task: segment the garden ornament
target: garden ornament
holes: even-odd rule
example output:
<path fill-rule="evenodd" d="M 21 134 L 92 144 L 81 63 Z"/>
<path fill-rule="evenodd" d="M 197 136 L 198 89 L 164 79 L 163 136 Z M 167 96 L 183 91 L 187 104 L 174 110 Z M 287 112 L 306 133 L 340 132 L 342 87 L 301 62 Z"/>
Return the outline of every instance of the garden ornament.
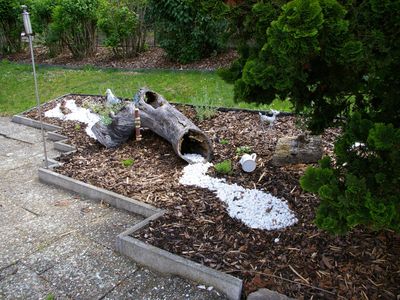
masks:
<path fill-rule="evenodd" d="M 110 89 L 107 89 L 106 92 L 107 100 L 106 104 L 107 106 L 111 106 L 117 104 L 119 104 L 121 102 L 120 99 L 119 99 L 114 95 Z"/>
<path fill-rule="evenodd" d="M 244 171 L 248 173 L 254 171 L 256 167 L 256 153 L 251 153 L 253 154 L 244 154 L 240 160 L 240 163 L 243 170 Z"/>
<path fill-rule="evenodd" d="M 263 115 L 260 111 L 259 113 L 261 125 L 263 130 L 264 130 L 264 123 L 268 123 L 270 128 L 271 126 L 272 128 L 274 121 L 275 123 L 276 117 L 280 112 L 275 110 L 271 110 L 271 111 L 270 115 Z"/>

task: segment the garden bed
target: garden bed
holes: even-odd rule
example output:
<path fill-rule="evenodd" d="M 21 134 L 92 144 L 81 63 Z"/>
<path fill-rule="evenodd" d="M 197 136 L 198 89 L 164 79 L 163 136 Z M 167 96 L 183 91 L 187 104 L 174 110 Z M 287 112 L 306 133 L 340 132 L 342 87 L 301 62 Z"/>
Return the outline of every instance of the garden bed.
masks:
<path fill-rule="evenodd" d="M 142 142 L 131 140 L 117 149 L 106 149 L 85 133 L 85 126 L 74 121 L 63 121 L 52 118 L 44 118 L 44 122 L 62 126 L 62 134 L 68 136 L 69 142 L 77 148 L 76 152 L 61 157 L 62 166 L 54 170 L 59 173 L 167 210 L 165 214 L 134 235 L 134 237 L 155 246 L 243 279 L 245 294 L 263 286 L 295 298 L 376 298 L 393 299 L 399 294 L 398 285 L 400 281 L 400 263 L 397 257 L 400 250 L 400 237 L 389 231 L 374 232 L 358 229 L 344 236 L 338 237 L 332 236 L 317 229 L 313 222 L 318 201 L 316 197 L 302 191 L 298 182 L 307 165 L 294 165 L 286 167 L 274 167 L 269 163 L 279 136 L 301 134 L 294 116 L 280 116 L 274 126 L 262 131 L 258 114 L 250 112 L 217 112 L 209 119 L 198 121 L 196 109 L 189 106 L 176 106 L 211 138 L 215 152 L 214 163 L 229 159 L 233 162 L 233 173 L 222 176 L 230 183 L 236 183 L 246 188 L 257 188 L 287 201 L 298 220 L 296 224 L 281 230 L 271 231 L 252 229 L 228 215 L 225 205 L 209 190 L 181 185 L 179 181 L 186 163 L 175 155 L 170 144 L 150 131 L 144 131 Z M 237 148 L 249 146 L 257 155 L 257 169 L 248 175 L 239 169 Z M 331 155 L 333 143 L 338 131 L 328 129 L 323 136 L 324 152 Z M 78 105 L 87 100 L 104 101 L 100 96 L 68 95 L 56 101 L 74 99 Z M 34 109 L 24 115 L 37 120 L 37 113 Z M 42 106 L 47 110 L 55 106 L 54 100 Z M 219 177 L 211 167 L 209 175 Z M 126 161 L 133 161 L 128 167 Z"/>

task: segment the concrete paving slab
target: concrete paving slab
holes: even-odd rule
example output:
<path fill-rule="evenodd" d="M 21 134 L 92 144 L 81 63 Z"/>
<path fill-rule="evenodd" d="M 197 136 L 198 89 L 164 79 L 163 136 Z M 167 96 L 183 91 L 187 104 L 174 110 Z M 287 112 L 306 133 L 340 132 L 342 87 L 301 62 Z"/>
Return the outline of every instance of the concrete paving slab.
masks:
<path fill-rule="evenodd" d="M 130 213 L 109 207 L 109 213 L 105 215 L 105 216 L 94 221 L 80 231 L 86 236 L 100 244 L 111 249 L 115 249 L 116 238 L 118 234 L 133 226 L 135 224 L 143 220 L 143 217 Z"/>
<path fill-rule="evenodd" d="M 34 213 L 33 213 L 16 205 L 9 201 L 5 201 L 0 199 L 0 227 L 7 226 L 12 226 L 29 221 L 37 217 Z"/>
<path fill-rule="evenodd" d="M 41 131 L 18 124 L 15 123 L 11 123 L 9 118 L 0 118 L 0 135 L 6 136 L 7 138 L 17 140 L 28 143 L 36 143 L 42 141 Z"/>
<path fill-rule="evenodd" d="M 48 282 L 44 280 L 34 272 L 25 266 L 21 264 L 17 264 L 1 271 L 0 272 L 0 299 L 44 299 L 48 296 L 51 295 L 55 296 L 60 299 L 66 296 L 61 293 L 54 292 Z"/>
<path fill-rule="evenodd" d="M 115 299 L 119 299 L 123 300 L 134 299 L 159 300 L 163 299 L 167 300 L 171 299 L 182 300 L 203 300 L 207 299 L 211 300 L 222 299 L 227 299 L 210 287 L 206 287 L 198 288 L 193 282 L 185 281 L 177 277 L 163 277 L 146 269 L 141 268 L 136 272 L 134 273 L 125 280 L 112 291 L 103 298 L 108 300 Z M 208 288 L 212 289 L 211 291 L 207 290 Z"/>
<path fill-rule="evenodd" d="M 92 241 L 76 232 L 72 232 L 64 236 L 59 239 L 48 245 L 45 245 L 36 252 L 22 259 L 22 263 L 28 266 L 38 274 L 42 274 L 42 273 L 59 264 L 66 260 L 73 255 L 83 253 L 94 244 Z"/>
<path fill-rule="evenodd" d="M 8 266 L 17 262 L 21 259 L 28 253 L 34 252 L 34 245 L 33 241 L 30 236 L 12 226 L 2 226 L 0 229 L 0 270 Z"/>
<path fill-rule="evenodd" d="M 56 265 L 52 268 L 42 274 L 43 278 L 53 283 L 53 287 L 63 291 L 71 297 L 75 299 L 97 299 L 101 297 L 116 286 L 120 282 L 136 270 L 136 264 L 126 258 L 119 255 L 113 251 L 94 242 L 91 242 L 86 249 L 82 252 L 74 254 L 61 263 Z"/>
<path fill-rule="evenodd" d="M 87 201 L 81 201 L 74 199 L 70 200 L 64 198 L 58 207 L 56 206 L 57 202 L 49 205 L 49 210 L 44 215 L 40 215 L 36 218 L 27 222 L 21 223 L 15 227 L 29 235 L 35 244 L 41 244 L 48 243 L 55 239 L 59 236 L 72 231 L 78 231 L 83 228 L 87 228 L 90 224 L 100 218 L 104 217 L 108 212 L 108 208 L 104 208 L 100 204 Z M 71 201 L 69 205 L 64 205 L 65 201 Z"/>

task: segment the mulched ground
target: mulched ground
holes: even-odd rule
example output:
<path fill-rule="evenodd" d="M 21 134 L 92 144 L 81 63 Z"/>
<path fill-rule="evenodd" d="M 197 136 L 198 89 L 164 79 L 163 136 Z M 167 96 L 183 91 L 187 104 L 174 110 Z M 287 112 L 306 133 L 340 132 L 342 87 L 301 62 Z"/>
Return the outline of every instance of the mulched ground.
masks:
<path fill-rule="evenodd" d="M 210 119 L 198 122 L 194 108 L 186 106 L 177 106 L 180 110 L 205 132 L 212 140 L 215 154 L 214 163 L 230 158 L 234 163 L 233 173 L 225 177 L 228 182 L 237 183 L 245 187 L 261 189 L 287 201 L 299 220 L 296 225 L 279 231 L 267 231 L 251 229 L 229 216 L 223 203 L 219 201 L 213 193 L 207 190 L 179 185 L 178 180 L 186 163 L 175 155 L 169 143 L 148 130 L 143 132 L 143 139 L 140 143 L 132 140 L 116 149 L 106 149 L 84 133 L 84 126 L 76 126 L 76 122 L 62 122 L 58 120 L 45 118 L 45 122 L 62 125 L 62 133 L 70 137 L 70 142 L 78 148 L 76 153 L 62 157 L 63 166 L 55 170 L 62 174 L 136 199 L 168 210 L 165 216 L 153 222 L 134 237 L 161 248 L 218 270 L 234 275 L 244 280 L 244 295 L 261 287 L 265 287 L 301 299 L 398 299 L 400 292 L 400 236 L 388 231 L 372 232 L 365 229 L 357 229 L 344 236 L 332 236 L 317 229 L 313 222 L 318 201 L 316 197 L 301 190 L 298 182 L 305 169 L 306 165 L 296 165 L 285 167 L 274 167 L 269 162 L 278 138 L 301 133 L 294 116 L 279 117 L 275 126 L 265 131 L 261 130 L 258 114 L 246 112 L 218 112 Z M 236 154 L 236 147 L 250 146 L 257 155 L 257 169 L 251 174 L 243 173 L 238 164 L 239 158 Z M 336 130 L 327 130 L 323 136 L 324 152 L 331 155 L 333 142 L 338 134 Z M 95 99 L 87 96 L 66 96 L 65 100 L 74 99 L 79 103 L 87 99 Z M 132 167 L 124 167 L 122 161 L 126 159 L 134 159 Z M 37 119 L 37 113 L 34 109 L 28 116 Z M 55 102 L 46 104 L 47 109 L 53 107 Z M 220 144 L 221 139 L 229 141 L 227 145 Z M 101 102 L 105 100 L 101 97 L 94 97 Z M 211 170 L 211 176 L 219 176 Z"/>
<path fill-rule="evenodd" d="M 156 47 L 152 47 L 148 50 L 140 54 L 136 57 L 123 59 L 114 57 L 108 48 L 98 47 L 96 54 L 90 57 L 79 60 L 73 58 L 70 52 L 66 50 L 58 56 L 53 58 L 49 58 L 45 47 L 35 47 L 35 61 L 40 64 L 59 65 L 74 67 L 90 66 L 103 67 L 126 69 L 166 69 L 189 70 L 214 70 L 223 67 L 227 67 L 238 55 L 235 50 L 230 50 L 212 57 L 204 59 L 188 64 L 182 64 L 170 61 L 167 57 L 163 49 Z M 28 49 L 20 53 L 5 56 L 8 60 L 18 62 L 31 63 L 31 58 Z"/>

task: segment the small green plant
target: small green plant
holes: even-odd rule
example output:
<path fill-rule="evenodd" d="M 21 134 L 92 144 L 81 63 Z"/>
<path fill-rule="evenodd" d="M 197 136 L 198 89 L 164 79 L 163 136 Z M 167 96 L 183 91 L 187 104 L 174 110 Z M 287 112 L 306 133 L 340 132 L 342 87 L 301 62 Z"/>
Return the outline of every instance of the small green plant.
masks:
<path fill-rule="evenodd" d="M 75 124 L 74 130 L 75 129 L 77 131 L 79 131 L 81 129 L 81 125 L 79 124 Z"/>
<path fill-rule="evenodd" d="M 106 115 L 100 115 L 101 121 L 104 125 L 110 125 L 112 122 L 112 118 L 110 116 Z"/>
<path fill-rule="evenodd" d="M 236 150 L 236 154 L 238 155 L 249 154 L 251 151 L 252 153 L 252 151 L 251 147 L 247 146 L 239 146 L 241 147 L 237 147 Z"/>
<path fill-rule="evenodd" d="M 54 294 L 53 293 L 49 293 L 46 297 L 45 300 L 55 300 L 56 298 Z"/>
<path fill-rule="evenodd" d="M 221 145 L 225 145 L 229 144 L 229 141 L 225 139 L 221 139 L 220 142 Z"/>
<path fill-rule="evenodd" d="M 196 109 L 196 116 L 199 121 L 207 120 L 212 118 L 212 117 L 216 115 L 217 111 L 216 108 L 209 106 L 197 106 Z"/>
<path fill-rule="evenodd" d="M 123 102 L 109 106 L 105 106 L 105 105 L 101 103 L 91 102 L 84 102 L 82 106 L 87 109 L 91 110 L 94 113 L 98 114 L 100 117 L 101 121 L 104 125 L 108 125 L 112 123 L 112 118 L 110 117 L 110 113 L 113 112 L 117 112 L 122 108 L 123 108 L 124 104 Z"/>
<path fill-rule="evenodd" d="M 130 159 L 125 159 L 121 161 L 122 165 L 125 167 L 131 167 L 134 163 L 135 162 L 134 159 L 128 158 Z"/>
<path fill-rule="evenodd" d="M 231 160 L 225 160 L 221 162 L 216 164 L 215 165 L 214 167 L 216 172 L 220 174 L 231 174 L 232 172 L 232 164 Z"/>

